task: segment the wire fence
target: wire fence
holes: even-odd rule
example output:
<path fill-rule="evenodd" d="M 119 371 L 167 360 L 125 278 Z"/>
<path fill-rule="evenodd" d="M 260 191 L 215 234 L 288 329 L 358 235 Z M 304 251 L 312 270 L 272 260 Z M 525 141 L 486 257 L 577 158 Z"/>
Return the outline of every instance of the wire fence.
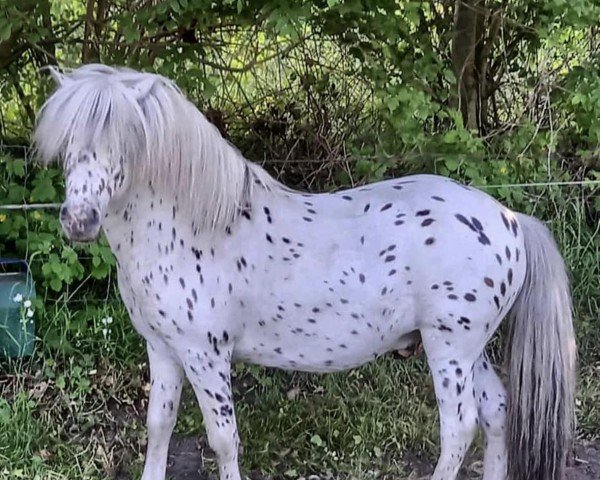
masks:
<path fill-rule="evenodd" d="M 484 156 L 446 153 L 435 153 L 409 154 L 398 156 L 351 156 L 326 159 L 266 159 L 256 162 L 264 166 L 271 165 L 283 165 L 306 164 L 322 165 L 326 162 L 332 164 L 346 164 L 361 161 L 376 161 L 395 162 L 415 160 L 419 159 L 438 160 L 447 159 L 453 156 L 462 159 L 478 159 L 485 160 Z M 595 186 L 600 185 L 600 180 L 583 179 L 570 181 L 556 181 L 521 183 L 485 184 L 468 184 L 473 187 L 485 190 L 504 188 L 532 188 L 562 186 Z M 60 208 L 60 203 L 24 203 L 20 204 L 10 204 L 0 205 L 0 210 L 10 211 L 15 210 L 25 210 L 56 209 Z M 0 152 L 5 151 L 18 152 L 22 158 L 29 162 L 33 160 L 33 149 L 27 146 L 17 145 L 7 145 L 0 143 Z M 559 160 L 575 160 L 581 157 L 569 156 L 561 156 Z M 596 155 L 600 153 L 593 151 L 586 154 Z"/>

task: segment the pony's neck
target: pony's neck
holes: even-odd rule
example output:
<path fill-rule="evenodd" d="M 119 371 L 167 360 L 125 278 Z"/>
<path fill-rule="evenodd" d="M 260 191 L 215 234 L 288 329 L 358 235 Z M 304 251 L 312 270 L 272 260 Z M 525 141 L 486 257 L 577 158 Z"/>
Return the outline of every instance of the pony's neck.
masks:
<path fill-rule="evenodd" d="M 103 221 L 103 229 L 110 246 L 120 265 L 132 265 L 131 261 L 135 258 L 145 257 L 154 259 L 171 253 L 176 247 L 173 232 L 188 232 L 192 227 L 194 220 L 188 211 L 183 210 L 177 194 L 172 191 L 155 189 L 147 184 L 133 184 L 118 200 L 109 204 L 106 215 Z"/>
<path fill-rule="evenodd" d="M 166 196 L 174 192 L 181 209 L 188 211 L 196 222 L 206 228 L 212 229 L 221 227 L 229 222 L 241 203 L 246 187 L 248 166 L 246 161 L 240 153 L 222 137 L 216 128 L 206 120 L 202 114 L 188 105 L 188 124 L 180 123 L 180 128 L 173 128 L 171 136 L 162 135 L 166 145 L 160 146 L 157 142 L 157 149 L 149 151 L 149 158 L 145 161 L 140 162 L 140 168 L 135 169 L 134 184 L 147 183 L 158 193 L 162 193 Z"/>
<path fill-rule="evenodd" d="M 246 161 L 239 155 L 244 171 L 243 190 L 225 193 L 235 195 L 235 212 L 222 223 L 208 224 L 203 220 L 212 216 L 198 211 L 199 208 L 211 208 L 202 202 L 202 206 L 193 203 L 195 196 L 179 189 L 169 189 L 162 183 L 155 184 L 150 181 L 140 182 L 134 181 L 119 199 L 110 203 L 103 224 L 105 233 L 110 245 L 121 265 L 143 252 L 143 257 L 154 259 L 176 251 L 182 235 L 195 238 L 199 241 L 215 241 L 215 236 L 224 235 L 228 226 L 232 227 L 247 206 L 253 206 L 256 201 L 269 202 L 266 197 L 279 196 L 291 193 L 291 190 L 280 184 L 263 169 L 259 166 Z M 200 189 L 204 188 L 201 183 L 195 187 Z M 173 236 L 173 230 L 177 231 L 175 240 Z M 219 208 L 213 204 L 212 209 Z M 148 249 L 152 250 L 149 255 Z"/>

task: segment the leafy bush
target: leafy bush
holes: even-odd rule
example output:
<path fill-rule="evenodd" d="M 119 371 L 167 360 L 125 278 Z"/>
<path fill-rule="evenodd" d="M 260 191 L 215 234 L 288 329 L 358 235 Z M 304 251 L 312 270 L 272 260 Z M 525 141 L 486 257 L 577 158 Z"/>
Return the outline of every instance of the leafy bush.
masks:
<path fill-rule="evenodd" d="M 36 209 L 34 210 L 3 210 L 0 214 L 0 235 L 2 247 L 1 256 L 14 256 L 30 260 L 32 272 L 39 286 L 58 293 L 67 286 L 83 279 L 85 275 L 98 280 L 105 280 L 115 263 L 109 247 L 105 240 L 86 246 L 73 246 L 64 241 L 56 209 Z M 61 203 L 64 197 L 63 174 L 61 170 L 55 167 L 45 168 L 28 164 L 24 158 L 12 158 L 3 153 L 0 157 L 0 205 L 19 205 L 33 203 Z"/>

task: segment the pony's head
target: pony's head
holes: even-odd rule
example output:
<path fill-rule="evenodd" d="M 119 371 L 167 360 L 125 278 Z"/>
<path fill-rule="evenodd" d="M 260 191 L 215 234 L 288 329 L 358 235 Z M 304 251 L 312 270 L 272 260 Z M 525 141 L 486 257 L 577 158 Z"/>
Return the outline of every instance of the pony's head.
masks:
<path fill-rule="evenodd" d="M 86 65 L 64 75 L 53 69 L 49 70 L 59 86 L 40 110 L 34 141 L 40 160 L 45 163 L 61 158 L 65 168 L 67 191 L 60 215 L 64 230 L 71 239 L 88 242 L 97 236 L 106 214 L 119 209 L 109 208 L 125 201 L 131 185 L 147 187 L 166 196 L 174 193 L 178 203 L 198 226 L 209 229 L 222 228 L 230 222 L 247 200 L 256 182 L 269 189 L 278 183 L 259 167 L 246 162 L 238 151 L 222 138 L 218 131 L 179 90 L 172 81 L 159 75 L 100 65 Z"/>
<path fill-rule="evenodd" d="M 111 202 L 119 202 L 130 183 L 134 165 L 146 159 L 154 141 L 151 137 L 167 119 L 159 115 L 152 116 L 149 107 L 150 98 L 158 99 L 156 92 L 150 93 L 157 83 L 164 85 L 167 91 L 176 89 L 169 81 L 160 76 L 97 65 L 87 65 L 64 75 L 51 68 L 50 71 L 58 87 L 45 103 L 40 112 L 34 138 L 36 149 L 41 161 L 47 163 L 58 158 L 63 162 L 66 184 L 66 198 L 60 209 L 60 220 L 64 231 L 70 239 L 78 241 L 92 241 L 98 236 L 102 221 Z"/>
<path fill-rule="evenodd" d="M 126 185 L 127 173 L 123 157 L 117 158 L 110 149 L 102 149 L 91 145 L 87 147 L 77 147 L 68 152 L 64 161 L 65 165 L 66 185 L 66 198 L 60 209 L 60 221 L 64 231 L 70 239 L 82 242 L 93 241 L 98 237 L 102 220 L 109 204 L 114 198 L 118 198 Z"/>

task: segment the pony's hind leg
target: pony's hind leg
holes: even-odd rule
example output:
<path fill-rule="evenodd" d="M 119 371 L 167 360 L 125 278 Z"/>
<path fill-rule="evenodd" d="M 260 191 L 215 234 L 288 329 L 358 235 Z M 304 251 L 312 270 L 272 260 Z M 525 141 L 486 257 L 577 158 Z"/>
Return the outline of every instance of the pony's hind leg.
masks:
<path fill-rule="evenodd" d="M 506 428 L 506 417 L 507 405 L 505 388 L 486 356 L 482 354 L 475 364 L 475 394 L 477 402 L 480 423 L 485 435 L 484 472 L 483 480 L 505 480 L 506 476 L 507 462 Z"/>
<path fill-rule="evenodd" d="M 441 452 L 433 475 L 432 480 L 455 480 L 466 453 L 473 439 L 478 423 L 477 405 L 474 396 L 474 363 L 480 352 L 474 355 L 446 346 L 435 332 L 422 332 L 423 343 L 426 352 L 434 383 L 440 418 L 440 434 Z"/>

